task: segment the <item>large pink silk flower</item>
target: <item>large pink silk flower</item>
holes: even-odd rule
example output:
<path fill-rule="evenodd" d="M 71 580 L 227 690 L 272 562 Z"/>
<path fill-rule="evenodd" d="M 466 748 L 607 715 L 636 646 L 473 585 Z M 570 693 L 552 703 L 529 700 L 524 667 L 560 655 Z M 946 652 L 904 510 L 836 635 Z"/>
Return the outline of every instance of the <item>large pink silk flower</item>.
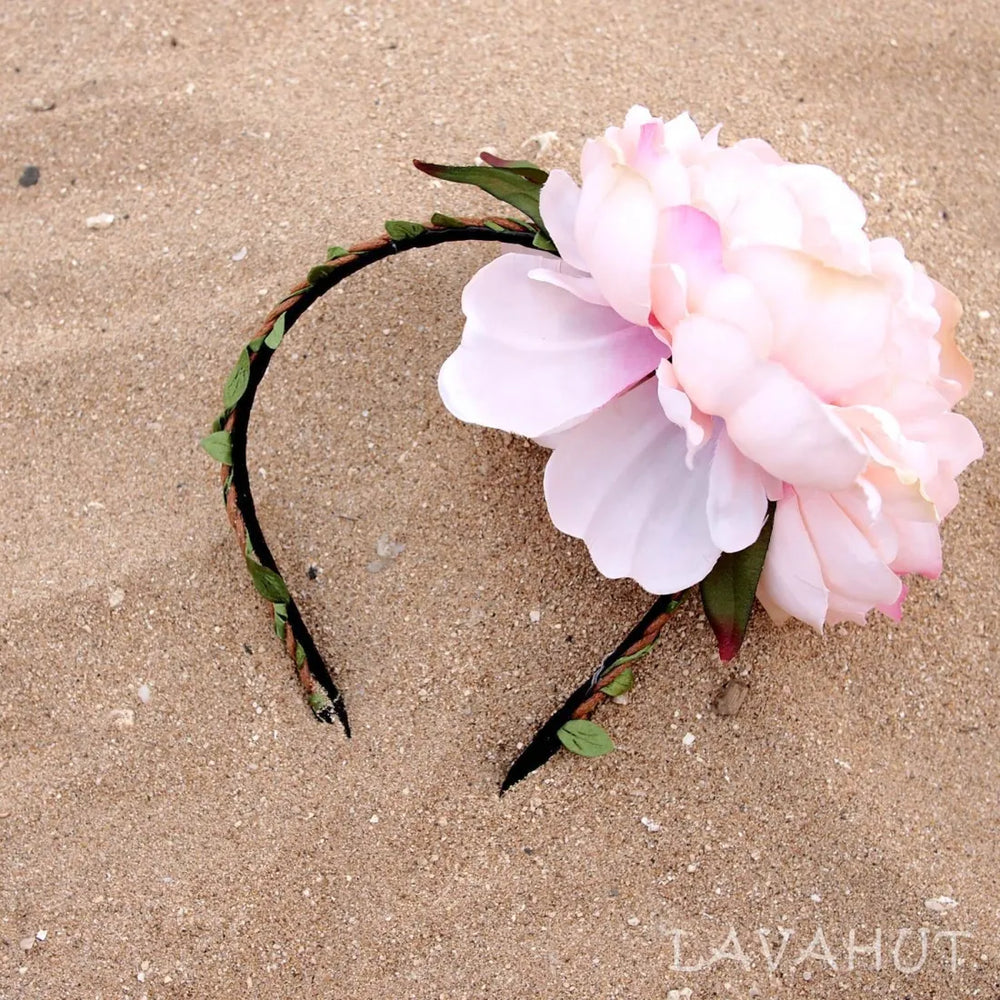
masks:
<path fill-rule="evenodd" d="M 961 308 L 955 296 L 907 259 L 897 240 L 866 238 L 862 202 L 836 174 L 820 166 L 789 164 L 761 139 L 719 147 L 717 128 L 703 137 L 686 113 L 667 123 L 634 106 L 623 125 L 584 145 L 579 188 L 565 171 L 553 171 L 541 192 L 539 209 L 561 258 L 530 252 L 507 252 L 476 273 L 463 294 L 465 326 L 461 344 L 440 370 L 439 387 L 448 410 L 465 421 L 526 435 L 554 448 L 545 473 L 545 495 L 554 525 L 585 542 L 598 569 L 608 577 L 631 577 L 649 592 L 670 594 L 702 581 L 722 552 L 740 551 L 758 538 L 770 501 L 776 501 L 773 531 L 756 596 L 776 622 L 793 615 L 817 628 L 846 619 L 862 623 L 873 606 L 898 618 L 907 572 L 934 578 L 941 570 L 940 522 L 958 502 L 956 476 L 983 451 L 975 427 L 951 408 L 968 392 L 972 370 L 953 340 Z"/>

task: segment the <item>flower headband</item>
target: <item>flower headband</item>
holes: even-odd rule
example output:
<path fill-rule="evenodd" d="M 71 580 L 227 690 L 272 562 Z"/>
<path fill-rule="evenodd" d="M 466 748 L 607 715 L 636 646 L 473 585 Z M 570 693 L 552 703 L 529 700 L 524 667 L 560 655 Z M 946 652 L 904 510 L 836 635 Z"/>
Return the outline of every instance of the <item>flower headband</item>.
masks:
<path fill-rule="evenodd" d="M 941 571 L 940 523 L 958 502 L 957 475 L 983 451 L 972 422 L 952 410 L 971 385 L 972 369 L 954 341 L 961 308 L 955 296 L 907 259 L 897 240 L 867 238 L 862 202 L 836 174 L 820 166 L 787 163 L 762 139 L 719 146 L 717 128 L 702 136 L 687 114 L 666 122 L 635 106 L 623 123 L 583 146 L 580 186 L 565 172 L 482 154 L 480 166 L 414 165 L 435 178 L 478 186 L 524 214 L 525 219 L 432 217 L 429 224 L 387 221 L 384 236 L 347 248 L 337 247 L 271 312 L 242 352 L 223 390 L 224 411 L 201 446 L 221 464 L 225 503 L 255 587 L 273 606 L 274 624 L 318 718 L 349 726 L 343 699 L 272 557 L 255 512 L 246 461 L 247 428 L 256 390 L 286 332 L 314 302 L 350 274 L 395 253 L 460 240 L 496 241 L 514 246 L 474 275 L 461 296 L 466 322 L 461 343 L 440 369 L 439 386 L 444 405 L 461 420 L 522 435 L 552 450 L 544 476 L 545 499 L 555 527 L 584 541 L 598 570 L 609 578 L 629 577 L 658 597 L 648 613 L 541 729 L 508 771 L 503 790 L 547 761 L 561 745 L 589 757 L 612 750 L 611 738 L 590 717 L 600 704 L 631 689 L 634 662 L 649 651 L 684 594 L 697 587 L 724 662 L 739 652 L 755 597 L 776 623 L 795 617 L 817 629 L 843 620 L 863 624 L 873 608 L 899 620 L 909 573 L 935 578 Z"/>

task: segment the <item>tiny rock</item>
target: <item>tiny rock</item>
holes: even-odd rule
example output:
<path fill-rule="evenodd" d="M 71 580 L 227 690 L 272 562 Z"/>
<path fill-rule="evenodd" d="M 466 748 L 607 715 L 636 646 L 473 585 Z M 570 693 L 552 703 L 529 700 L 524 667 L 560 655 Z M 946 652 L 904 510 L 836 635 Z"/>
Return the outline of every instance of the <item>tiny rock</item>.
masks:
<path fill-rule="evenodd" d="M 113 610 L 115 610 L 122 606 L 125 598 L 125 593 L 123 589 L 119 588 L 113 588 L 109 590 L 108 595 L 109 607 Z"/>
<path fill-rule="evenodd" d="M 110 720 L 114 726 L 124 729 L 134 727 L 135 715 L 132 709 L 122 709 L 113 709 L 110 714 Z"/>
<path fill-rule="evenodd" d="M 749 685 L 742 678 L 732 677 L 719 692 L 714 705 L 716 713 L 721 716 L 734 716 L 738 714 L 744 702 L 749 691 Z"/>
<path fill-rule="evenodd" d="M 231 255 L 231 261 L 238 262 L 244 260 L 247 256 L 248 252 L 248 248 L 244 246 L 235 253 Z"/>
<path fill-rule="evenodd" d="M 140 701 L 144 704 L 148 704 L 151 700 L 152 694 L 151 688 L 148 684 L 142 683 L 137 690 L 137 695 Z"/>
<path fill-rule="evenodd" d="M 950 896 L 941 896 L 925 900 L 925 907 L 933 912 L 942 913 L 954 909 L 958 904 L 956 900 Z"/>
<path fill-rule="evenodd" d="M 56 106 L 56 102 L 48 99 L 36 96 L 29 101 L 28 106 L 29 110 L 36 112 L 43 112 L 53 110 Z"/>
<path fill-rule="evenodd" d="M 644 827 L 652 833 L 658 832 L 662 829 L 661 825 L 657 823 L 645 816 L 643 816 L 640 821 Z"/>
<path fill-rule="evenodd" d="M 92 229 L 105 229 L 111 226 L 115 220 L 114 214 L 104 212 L 97 215 L 86 218 L 85 223 L 87 228 Z"/>
<path fill-rule="evenodd" d="M 35 938 L 40 942 L 44 942 L 47 937 L 47 929 L 39 929 L 36 933 Z"/>
<path fill-rule="evenodd" d="M 696 738 L 693 733 L 688 732 L 682 739 L 682 743 L 684 747 L 689 748 L 693 746 L 695 742 Z"/>
<path fill-rule="evenodd" d="M 21 939 L 19 943 L 22 950 L 27 951 L 31 950 L 35 942 L 35 938 L 31 937 L 26 937 Z"/>
<path fill-rule="evenodd" d="M 33 165 L 25 166 L 18 180 L 19 187 L 27 188 L 36 185 L 40 178 L 40 171 L 38 167 Z"/>

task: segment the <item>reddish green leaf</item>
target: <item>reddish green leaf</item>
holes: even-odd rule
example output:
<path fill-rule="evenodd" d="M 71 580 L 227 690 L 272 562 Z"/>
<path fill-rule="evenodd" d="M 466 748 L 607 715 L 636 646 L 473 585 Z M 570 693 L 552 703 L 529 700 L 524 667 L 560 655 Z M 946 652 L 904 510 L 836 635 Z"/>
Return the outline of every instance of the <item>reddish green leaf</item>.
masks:
<path fill-rule="evenodd" d="M 774 507 L 771 503 L 762 530 L 756 541 L 745 549 L 735 553 L 723 553 L 707 577 L 702 581 L 700 589 L 704 608 L 717 640 L 720 658 L 726 662 L 737 654 L 744 638 L 771 534 Z"/>
<path fill-rule="evenodd" d="M 540 185 L 513 170 L 489 166 L 457 166 L 434 164 L 414 160 L 414 165 L 423 172 L 438 179 L 477 186 L 494 197 L 513 206 L 533 220 L 538 226 L 543 227 L 539 206 Z"/>

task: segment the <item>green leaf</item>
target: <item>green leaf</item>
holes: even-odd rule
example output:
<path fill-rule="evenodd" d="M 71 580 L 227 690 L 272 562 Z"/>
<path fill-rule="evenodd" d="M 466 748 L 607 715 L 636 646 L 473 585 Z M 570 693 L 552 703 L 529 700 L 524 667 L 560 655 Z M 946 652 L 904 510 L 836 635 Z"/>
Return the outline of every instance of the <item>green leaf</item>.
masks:
<path fill-rule="evenodd" d="M 284 642 L 287 625 L 287 620 L 275 616 L 274 623 L 274 630 L 279 641 Z"/>
<path fill-rule="evenodd" d="M 732 659 L 738 652 L 743 641 L 753 604 L 758 581 L 762 570 L 772 530 L 774 506 L 773 501 L 769 506 L 764 525 L 756 541 L 740 552 L 722 554 L 700 587 L 703 605 L 716 637 L 720 657 L 724 662 Z"/>
<path fill-rule="evenodd" d="M 201 439 L 200 446 L 210 457 L 224 465 L 232 466 L 232 446 L 231 437 L 228 431 L 219 430 Z"/>
<path fill-rule="evenodd" d="M 311 286 L 323 282 L 328 276 L 334 272 L 335 267 L 328 264 L 314 266 L 309 271 L 307 275 L 307 280 Z M 286 298 L 291 298 L 302 293 L 296 292 Z"/>
<path fill-rule="evenodd" d="M 211 433 L 218 433 L 222 428 L 227 415 L 223 414 L 216 417 L 213 421 L 211 427 Z"/>
<path fill-rule="evenodd" d="M 274 603 L 274 611 L 275 617 L 287 621 L 288 616 L 287 611 L 287 603 L 281 602 Z"/>
<path fill-rule="evenodd" d="M 246 564 L 254 585 L 257 590 L 262 596 L 273 604 L 287 603 L 291 600 L 286 584 L 278 573 L 262 565 L 249 557 L 245 557 Z"/>
<path fill-rule="evenodd" d="M 535 234 L 532 244 L 535 248 L 558 255 L 558 250 L 554 242 L 545 234 L 540 232 Z"/>
<path fill-rule="evenodd" d="M 248 350 L 244 347 L 235 366 L 227 379 L 223 392 L 223 403 L 226 410 L 231 410 L 243 395 L 248 385 L 249 380 L 250 362 Z"/>
<path fill-rule="evenodd" d="M 614 745 L 608 733 L 600 726 L 588 720 L 578 719 L 566 723 L 557 732 L 557 736 L 564 747 L 576 754 L 586 757 L 596 757 L 604 755 L 614 750 Z"/>
<path fill-rule="evenodd" d="M 384 223 L 384 228 L 392 240 L 397 241 L 418 236 L 425 231 L 425 227 L 418 223 L 402 220 L 389 220 Z"/>
<path fill-rule="evenodd" d="M 250 352 L 255 352 L 259 351 L 265 340 L 266 337 L 260 336 L 255 338 L 248 343 L 247 348 Z"/>
<path fill-rule="evenodd" d="M 326 259 L 329 261 L 348 255 L 349 251 L 345 248 L 341 246 L 332 246 L 327 249 Z"/>
<path fill-rule="evenodd" d="M 306 659 L 306 653 L 302 645 L 297 643 L 295 653 L 295 662 L 298 667 L 302 666 Z"/>
<path fill-rule="evenodd" d="M 492 166 L 454 166 L 426 163 L 415 159 L 414 165 L 423 172 L 438 179 L 477 186 L 494 197 L 518 209 L 535 222 L 539 227 L 543 227 L 539 207 L 539 185 L 514 170 Z"/>
<path fill-rule="evenodd" d="M 479 153 L 479 159 L 490 166 L 507 170 L 524 178 L 539 186 L 543 185 L 548 179 L 549 173 L 528 160 L 507 160 L 496 156 L 486 151 Z"/>
<path fill-rule="evenodd" d="M 284 336 L 285 330 L 285 313 L 281 313 L 275 322 L 273 327 L 264 340 L 264 344 L 272 350 L 276 350 L 280 345 Z"/>
<path fill-rule="evenodd" d="M 462 228 L 465 224 L 461 220 L 441 213 L 434 213 L 431 217 L 431 224 L 446 228 Z"/>
<path fill-rule="evenodd" d="M 634 686 L 635 680 L 634 673 L 630 667 L 627 667 L 608 684 L 600 688 L 600 691 L 610 698 L 618 697 L 632 690 Z"/>
<path fill-rule="evenodd" d="M 489 219 L 482 220 L 486 228 L 490 229 L 491 231 L 500 233 L 509 231 L 505 227 Z"/>

